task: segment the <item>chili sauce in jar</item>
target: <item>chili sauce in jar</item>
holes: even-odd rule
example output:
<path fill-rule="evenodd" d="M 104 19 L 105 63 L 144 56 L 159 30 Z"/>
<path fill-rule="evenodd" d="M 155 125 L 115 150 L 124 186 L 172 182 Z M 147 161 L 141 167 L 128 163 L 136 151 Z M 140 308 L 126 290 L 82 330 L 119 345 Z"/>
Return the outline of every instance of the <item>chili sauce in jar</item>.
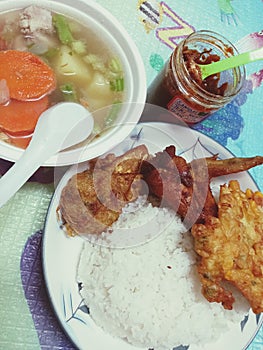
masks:
<path fill-rule="evenodd" d="M 188 124 L 196 124 L 227 104 L 238 94 L 242 87 L 245 77 L 245 70 L 244 66 L 237 67 L 220 73 L 214 74 L 202 80 L 201 73 L 196 64 L 207 64 L 239 54 L 237 50 L 231 42 L 219 34 L 211 31 L 198 31 L 191 34 L 179 44 L 173 52 L 160 73 L 153 81 L 148 90 L 147 103 L 160 106 L 166 108 L 182 121 Z"/>

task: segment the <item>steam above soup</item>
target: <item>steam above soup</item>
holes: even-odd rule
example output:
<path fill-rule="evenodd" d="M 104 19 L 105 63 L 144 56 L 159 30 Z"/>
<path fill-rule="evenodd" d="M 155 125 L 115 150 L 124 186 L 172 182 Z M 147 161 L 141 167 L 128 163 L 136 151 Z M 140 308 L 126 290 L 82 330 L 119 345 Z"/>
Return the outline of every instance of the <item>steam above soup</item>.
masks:
<path fill-rule="evenodd" d="M 15 59 L 15 52 L 27 52 L 31 54 L 27 60 L 34 62 L 40 59 L 47 67 L 53 71 L 55 79 L 55 87 L 50 90 L 46 89 L 44 94 L 39 97 L 36 92 L 31 95 L 38 98 L 32 97 L 29 92 L 29 98 L 23 98 L 18 102 L 12 95 L 12 87 L 7 73 L 8 66 L 15 67 L 10 63 L 5 65 L 5 74 L 0 75 L 0 138 L 21 147 L 25 147 L 33 130 L 25 129 L 20 130 L 4 127 L 1 119 L 5 118 L 5 124 L 8 120 L 17 125 L 17 120 L 11 120 L 15 118 L 27 120 L 31 118 L 30 111 L 40 105 L 39 116 L 42 112 L 43 106 L 42 98 L 49 107 L 61 101 L 72 101 L 82 104 L 92 112 L 102 110 L 93 114 L 95 123 L 94 134 L 98 135 L 113 124 L 117 114 L 118 108 L 124 97 L 124 76 L 121 62 L 94 31 L 74 19 L 37 6 L 30 6 L 24 9 L 7 12 L 0 14 L 0 52 L 6 52 L 18 62 L 15 72 L 17 79 L 27 84 L 27 78 L 23 75 L 25 71 L 24 59 Z M 36 90 L 43 83 L 41 71 L 36 78 L 36 83 L 32 84 Z M 34 67 L 27 66 L 28 76 L 32 81 L 34 73 Z M 18 96 L 22 96 L 18 90 Z M 41 69 L 45 70 L 44 65 Z"/>

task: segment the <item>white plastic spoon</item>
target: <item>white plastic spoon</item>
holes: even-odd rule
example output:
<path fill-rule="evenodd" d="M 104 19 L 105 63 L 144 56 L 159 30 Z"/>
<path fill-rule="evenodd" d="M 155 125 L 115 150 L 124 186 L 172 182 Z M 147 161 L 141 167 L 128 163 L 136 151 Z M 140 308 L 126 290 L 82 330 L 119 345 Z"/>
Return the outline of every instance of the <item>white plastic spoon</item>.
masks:
<path fill-rule="evenodd" d="M 88 110 L 78 103 L 64 102 L 56 105 L 47 110 L 40 116 L 31 140 L 28 146 L 21 156 L 16 162 L 0 179 L 0 208 L 4 205 L 19 189 L 44 162 L 59 151 L 74 145 L 86 139 L 92 131 L 94 122 L 92 117 Z"/>

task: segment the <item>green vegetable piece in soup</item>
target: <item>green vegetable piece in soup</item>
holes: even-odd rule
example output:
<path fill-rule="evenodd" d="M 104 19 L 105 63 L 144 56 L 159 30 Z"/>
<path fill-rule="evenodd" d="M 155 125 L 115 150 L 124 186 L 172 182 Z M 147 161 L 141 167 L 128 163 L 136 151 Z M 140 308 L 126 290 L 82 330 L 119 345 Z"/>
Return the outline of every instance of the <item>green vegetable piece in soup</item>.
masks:
<path fill-rule="evenodd" d="M 79 40 L 77 41 L 72 42 L 72 50 L 78 54 L 81 55 L 85 54 L 87 52 L 85 43 L 83 41 Z"/>
<path fill-rule="evenodd" d="M 67 21 L 65 17 L 62 15 L 58 14 L 54 14 L 53 17 L 53 23 L 56 29 L 59 39 L 60 40 L 62 44 L 71 44 L 74 40 L 74 39 Z"/>
<path fill-rule="evenodd" d="M 115 91 L 120 92 L 124 90 L 124 80 L 123 78 L 120 78 L 110 81 L 110 84 L 111 90 Z"/>
<path fill-rule="evenodd" d="M 110 68 L 111 72 L 116 73 L 120 73 L 122 72 L 122 68 L 120 63 L 118 59 L 116 58 L 112 58 L 109 64 L 109 70 Z"/>
<path fill-rule="evenodd" d="M 108 115 L 106 118 L 105 122 L 106 126 L 111 126 L 117 118 L 119 112 L 121 108 L 121 101 L 117 101 L 112 104 L 112 105 Z"/>
<path fill-rule="evenodd" d="M 64 97 L 64 100 L 68 102 L 78 102 L 78 99 L 75 87 L 74 85 L 69 83 L 70 84 L 65 84 L 61 86 L 60 85 L 60 89 Z"/>

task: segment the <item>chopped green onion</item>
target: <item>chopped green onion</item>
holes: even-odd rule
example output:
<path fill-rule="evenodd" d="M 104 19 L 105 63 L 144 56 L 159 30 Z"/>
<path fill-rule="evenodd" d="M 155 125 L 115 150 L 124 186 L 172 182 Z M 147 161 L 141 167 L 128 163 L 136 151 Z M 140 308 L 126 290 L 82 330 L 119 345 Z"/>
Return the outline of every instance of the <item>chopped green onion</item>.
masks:
<path fill-rule="evenodd" d="M 72 44 L 72 43 L 74 40 L 70 28 L 66 19 L 63 15 L 58 14 L 54 14 L 56 15 L 53 15 L 53 23 L 56 29 L 59 39 L 60 40 L 62 44 Z"/>
<path fill-rule="evenodd" d="M 116 58 L 112 58 L 109 64 L 109 68 L 112 72 L 117 73 L 122 72 L 122 68 L 120 63 L 118 59 Z"/>
<path fill-rule="evenodd" d="M 100 56 L 93 54 L 89 54 L 83 57 L 83 58 L 85 62 L 91 65 L 94 70 L 104 73 L 106 72 L 106 68 L 102 58 Z"/>
<path fill-rule="evenodd" d="M 106 126 L 111 126 L 114 122 L 116 119 L 118 115 L 122 104 L 121 105 L 121 101 L 115 101 L 112 105 L 108 115 L 107 116 L 105 122 Z"/>
<path fill-rule="evenodd" d="M 114 80 L 111 80 L 110 83 L 110 87 L 112 91 L 114 91 L 119 92 L 124 90 L 124 79 L 122 78 L 118 78 Z"/>
<path fill-rule="evenodd" d="M 95 120 L 94 122 L 93 131 L 92 130 L 93 135 L 99 136 L 100 133 L 101 135 L 102 129 L 98 123 L 97 124 Z"/>
<path fill-rule="evenodd" d="M 83 41 L 79 40 L 80 41 L 73 41 L 71 46 L 73 51 L 78 54 L 81 55 L 85 54 L 87 50 L 86 49 L 86 45 Z"/>
<path fill-rule="evenodd" d="M 68 83 L 70 84 L 65 84 L 61 86 L 60 85 L 60 90 L 62 93 L 64 97 L 64 100 L 68 102 L 78 102 L 77 94 L 75 88 L 72 84 Z"/>

